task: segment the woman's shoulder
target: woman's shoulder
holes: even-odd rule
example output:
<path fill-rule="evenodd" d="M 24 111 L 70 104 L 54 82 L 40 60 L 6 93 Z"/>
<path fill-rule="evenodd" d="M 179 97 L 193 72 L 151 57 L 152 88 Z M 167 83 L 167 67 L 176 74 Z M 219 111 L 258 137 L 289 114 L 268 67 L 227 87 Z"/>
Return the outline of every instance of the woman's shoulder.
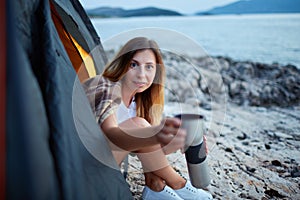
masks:
<path fill-rule="evenodd" d="M 115 112 L 118 106 L 121 102 L 121 90 L 120 83 L 117 82 L 113 82 L 106 78 L 100 75 L 91 78 L 87 80 L 82 83 L 84 89 L 87 97 L 91 105 L 93 111 L 96 117 L 97 122 L 100 124 L 109 116 Z"/>
<path fill-rule="evenodd" d="M 82 83 L 82 85 L 87 95 L 90 95 L 99 93 L 103 93 L 108 94 L 106 93 L 112 94 L 110 93 L 116 94 L 120 93 L 120 88 L 121 90 L 120 84 L 119 82 L 115 82 L 111 81 L 107 78 L 106 78 L 101 75 L 98 75 L 88 79 Z"/>
<path fill-rule="evenodd" d="M 84 81 L 82 84 L 84 87 L 88 87 L 98 85 L 98 84 L 102 84 L 103 82 L 110 81 L 101 75 L 97 75 L 95 76 L 90 78 Z"/>
<path fill-rule="evenodd" d="M 85 91 L 88 92 L 103 90 L 114 87 L 119 85 L 119 83 L 117 82 L 113 82 L 106 78 L 101 75 L 97 75 L 93 77 L 88 79 L 82 83 L 82 85 Z"/>

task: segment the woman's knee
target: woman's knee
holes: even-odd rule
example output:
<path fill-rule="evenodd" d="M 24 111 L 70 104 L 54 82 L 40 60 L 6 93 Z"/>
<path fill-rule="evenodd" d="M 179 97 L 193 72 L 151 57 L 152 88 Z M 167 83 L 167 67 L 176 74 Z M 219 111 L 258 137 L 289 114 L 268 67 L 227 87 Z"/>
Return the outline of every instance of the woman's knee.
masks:
<path fill-rule="evenodd" d="M 131 118 L 121 123 L 120 126 L 128 128 L 139 127 L 139 128 L 144 127 L 148 127 L 152 125 L 149 122 L 143 118 L 139 117 L 135 117 Z"/>
<path fill-rule="evenodd" d="M 148 121 L 143 118 L 139 117 L 136 117 L 132 118 L 132 119 L 135 124 L 137 124 L 137 126 L 142 127 L 148 127 L 152 125 L 148 122 Z"/>

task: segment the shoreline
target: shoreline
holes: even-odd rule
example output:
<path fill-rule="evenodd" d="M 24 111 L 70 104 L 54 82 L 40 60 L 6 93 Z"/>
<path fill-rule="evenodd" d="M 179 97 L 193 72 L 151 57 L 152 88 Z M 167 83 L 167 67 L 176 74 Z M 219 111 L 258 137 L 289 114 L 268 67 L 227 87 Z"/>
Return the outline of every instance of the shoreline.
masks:
<path fill-rule="evenodd" d="M 122 40 L 117 43 L 116 39 L 121 35 L 126 35 L 130 33 L 136 37 L 135 31 L 142 29 L 146 29 L 143 33 L 139 34 L 156 40 L 161 48 L 170 50 L 173 52 L 180 52 L 198 56 L 199 51 L 192 46 L 186 43 L 191 41 L 207 53 L 205 55 L 228 57 L 240 62 L 249 60 L 252 62 L 259 62 L 267 64 L 271 64 L 277 62 L 283 65 L 292 64 L 300 68 L 300 62 L 298 54 L 299 50 L 299 45 L 297 45 L 297 33 L 299 33 L 298 23 L 300 14 L 291 15 L 275 14 L 273 15 L 253 15 L 207 16 L 203 17 L 193 16 L 176 18 L 176 17 L 129 18 L 115 19 L 93 20 L 94 25 L 101 37 L 105 49 L 117 47 L 126 42 L 129 38 Z M 167 32 L 162 34 L 156 35 L 154 31 L 148 34 L 149 28 L 163 30 Z M 174 31 L 172 32 L 178 36 L 175 41 L 173 37 L 167 37 L 171 34 L 167 31 Z M 260 33 L 261 34 L 254 34 L 253 29 Z M 199 27 L 194 27 L 193 24 L 199 24 Z M 127 28 L 124 24 L 128 24 Z M 250 34 L 253 34 L 250 38 Z"/>

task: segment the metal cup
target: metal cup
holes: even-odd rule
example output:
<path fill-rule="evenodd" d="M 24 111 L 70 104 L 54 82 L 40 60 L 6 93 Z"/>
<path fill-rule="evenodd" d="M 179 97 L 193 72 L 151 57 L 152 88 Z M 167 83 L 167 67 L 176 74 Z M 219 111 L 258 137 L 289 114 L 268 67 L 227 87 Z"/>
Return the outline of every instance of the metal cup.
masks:
<path fill-rule="evenodd" d="M 188 169 L 190 179 L 193 186 L 199 188 L 206 188 L 210 184 L 211 180 L 209 172 L 209 168 L 207 162 L 205 142 L 203 142 L 204 124 L 204 116 L 197 114 L 181 114 L 174 116 L 181 119 L 182 123 L 181 127 L 187 131 L 186 140 L 184 150 L 186 158 Z"/>

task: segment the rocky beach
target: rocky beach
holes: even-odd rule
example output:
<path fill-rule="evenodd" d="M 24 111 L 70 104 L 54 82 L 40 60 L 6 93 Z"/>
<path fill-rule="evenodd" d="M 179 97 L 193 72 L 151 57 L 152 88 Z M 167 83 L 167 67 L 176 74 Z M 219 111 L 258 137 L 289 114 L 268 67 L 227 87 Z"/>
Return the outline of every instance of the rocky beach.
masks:
<path fill-rule="evenodd" d="M 197 112 L 205 116 L 206 135 L 209 152 L 208 159 L 212 181 L 208 189 L 215 199 L 300 199 L 300 93 L 300 70 L 295 66 L 289 65 L 256 63 L 249 61 L 237 61 L 223 57 L 193 57 L 176 55 L 169 52 L 164 52 L 164 58 L 167 69 L 167 77 L 165 89 L 166 95 L 165 116 L 172 116 L 180 112 L 192 113 Z M 144 181 L 141 165 L 136 156 L 130 155 L 127 180 L 135 199 L 140 199 Z M 182 176 L 189 179 L 184 155 L 179 151 L 168 156 L 170 163 Z"/>

